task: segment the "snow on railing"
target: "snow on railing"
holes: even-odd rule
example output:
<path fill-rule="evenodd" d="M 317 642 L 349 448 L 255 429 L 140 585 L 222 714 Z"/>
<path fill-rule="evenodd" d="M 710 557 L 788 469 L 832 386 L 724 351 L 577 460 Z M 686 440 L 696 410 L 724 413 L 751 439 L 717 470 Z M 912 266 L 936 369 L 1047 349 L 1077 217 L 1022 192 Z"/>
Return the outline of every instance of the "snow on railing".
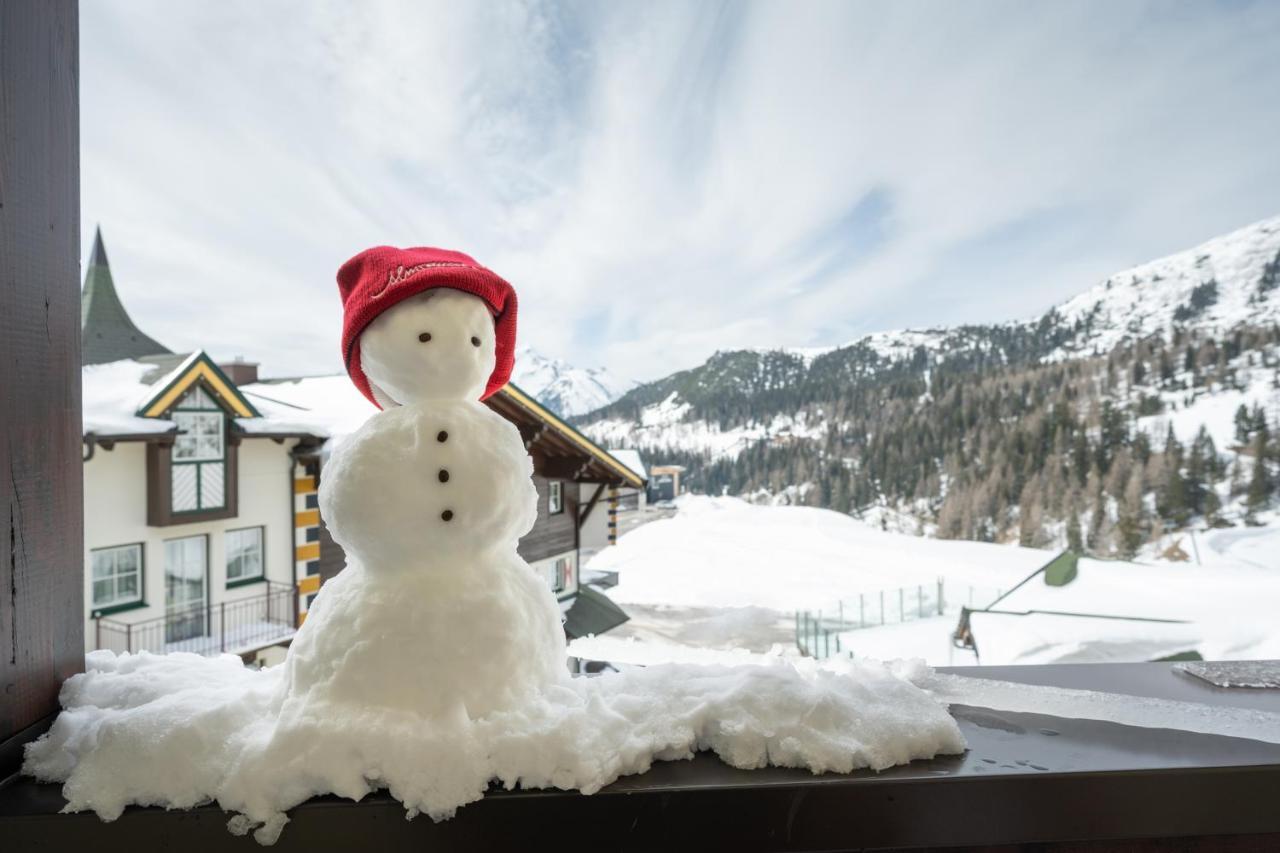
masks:
<path fill-rule="evenodd" d="M 821 659 L 845 654 L 843 635 L 853 631 L 958 613 L 963 608 L 984 608 L 1004 593 L 1004 589 L 953 582 L 949 592 L 944 578 L 938 578 L 934 584 L 922 584 L 870 591 L 829 603 L 816 610 L 798 610 L 795 614 L 795 639 L 797 648 L 804 655 Z"/>
<path fill-rule="evenodd" d="M 206 656 L 249 651 L 285 640 L 296 631 L 297 595 L 294 586 L 267 581 L 262 592 L 242 599 L 207 604 L 175 611 L 156 618 L 130 622 L 104 617 L 94 618 L 95 648 L 121 652 L 192 652 Z"/>

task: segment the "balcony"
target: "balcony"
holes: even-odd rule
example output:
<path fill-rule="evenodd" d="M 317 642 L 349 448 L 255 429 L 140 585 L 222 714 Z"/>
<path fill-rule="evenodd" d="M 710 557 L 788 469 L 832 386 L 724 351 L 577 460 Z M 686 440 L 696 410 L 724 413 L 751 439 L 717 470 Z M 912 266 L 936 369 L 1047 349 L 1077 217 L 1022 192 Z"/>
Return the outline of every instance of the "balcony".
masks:
<path fill-rule="evenodd" d="M 297 595 L 294 585 L 266 582 L 261 592 L 244 598 L 202 605 L 169 613 L 161 617 L 131 622 L 105 617 L 94 618 L 95 648 L 121 652 L 190 652 L 207 656 L 225 653 L 242 654 L 282 642 L 292 637 L 296 629 Z"/>
<path fill-rule="evenodd" d="M 295 808 L 275 850 L 354 849 L 506 850 L 527 847 L 531 838 L 554 838 L 557 850 L 815 850 L 997 847 L 1032 844 L 1045 851 L 1156 850 L 1236 851 L 1280 849 L 1280 745 L 1245 739 L 960 706 L 952 709 L 969 743 L 968 752 L 871 772 L 819 775 L 788 769 L 737 770 L 704 753 L 691 761 L 659 762 L 646 774 L 624 777 L 593 796 L 554 790 L 493 790 L 448 821 L 405 820 L 403 807 L 383 791 L 355 802 L 334 796 L 315 798 Z M 14 777 L 0 786 L 0 836 L 15 849 L 74 849 L 87 845 L 121 849 L 250 850 L 256 845 L 226 832 L 228 815 L 212 804 L 185 811 L 130 807 L 118 820 L 105 825 L 93 814 L 63 814 L 60 788 Z M 1280 712 L 1280 689 L 1216 688 L 1175 671 L 1168 663 L 955 668 L 948 671 L 970 676 Z"/>

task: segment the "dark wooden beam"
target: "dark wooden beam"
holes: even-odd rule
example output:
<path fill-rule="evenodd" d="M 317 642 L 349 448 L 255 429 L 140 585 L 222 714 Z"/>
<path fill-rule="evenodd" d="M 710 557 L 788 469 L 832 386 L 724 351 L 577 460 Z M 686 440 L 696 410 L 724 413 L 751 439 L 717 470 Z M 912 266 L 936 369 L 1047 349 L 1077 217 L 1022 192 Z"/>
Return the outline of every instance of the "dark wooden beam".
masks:
<path fill-rule="evenodd" d="M 590 514 L 596 505 L 603 492 L 606 487 L 606 483 L 600 483 L 597 486 L 587 504 L 582 510 L 579 515 L 578 522 L 579 529 L 581 529 Z"/>
<path fill-rule="evenodd" d="M 547 432 L 549 428 L 547 424 L 541 424 L 532 428 L 523 426 L 519 427 L 519 431 L 524 442 L 525 449 L 530 450 Z"/>
<path fill-rule="evenodd" d="M 593 461 L 592 457 L 586 456 L 547 456 L 544 460 L 541 468 L 535 470 L 544 476 L 553 479 L 564 479 L 578 481 L 582 479 L 590 468 Z"/>
<path fill-rule="evenodd" d="M 84 667 L 83 532 L 79 238 L 78 14 L 76 1 L 0 2 L 0 237 L 0 441 L 0 523 L 4 543 L 0 550 L 0 748 L 0 778 L 15 769 L 14 739 L 36 733 L 58 708 L 58 692 L 63 680 Z"/>

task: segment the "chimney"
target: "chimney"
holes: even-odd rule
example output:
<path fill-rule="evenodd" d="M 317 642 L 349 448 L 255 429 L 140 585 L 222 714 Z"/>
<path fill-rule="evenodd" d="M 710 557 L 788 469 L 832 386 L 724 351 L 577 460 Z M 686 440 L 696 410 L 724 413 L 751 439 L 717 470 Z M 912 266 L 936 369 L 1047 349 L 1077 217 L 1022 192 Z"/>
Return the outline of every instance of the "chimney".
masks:
<path fill-rule="evenodd" d="M 245 361 L 244 356 L 236 356 L 233 361 L 218 365 L 234 385 L 241 386 L 258 382 L 258 363 Z"/>

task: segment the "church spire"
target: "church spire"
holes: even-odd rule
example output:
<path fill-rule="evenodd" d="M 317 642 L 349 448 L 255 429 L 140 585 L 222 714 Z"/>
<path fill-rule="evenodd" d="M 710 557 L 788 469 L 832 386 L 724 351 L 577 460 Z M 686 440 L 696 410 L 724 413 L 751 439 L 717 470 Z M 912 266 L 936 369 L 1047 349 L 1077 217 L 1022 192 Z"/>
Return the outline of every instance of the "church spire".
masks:
<path fill-rule="evenodd" d="M 172 352 L 145 334 L 133 323 L 116 293 L 100 228 L 96 230 L 94 243 L 87 267 L 82 295 L 82 364 L 96 364 L 151 355 L 166 354 Z"/>

